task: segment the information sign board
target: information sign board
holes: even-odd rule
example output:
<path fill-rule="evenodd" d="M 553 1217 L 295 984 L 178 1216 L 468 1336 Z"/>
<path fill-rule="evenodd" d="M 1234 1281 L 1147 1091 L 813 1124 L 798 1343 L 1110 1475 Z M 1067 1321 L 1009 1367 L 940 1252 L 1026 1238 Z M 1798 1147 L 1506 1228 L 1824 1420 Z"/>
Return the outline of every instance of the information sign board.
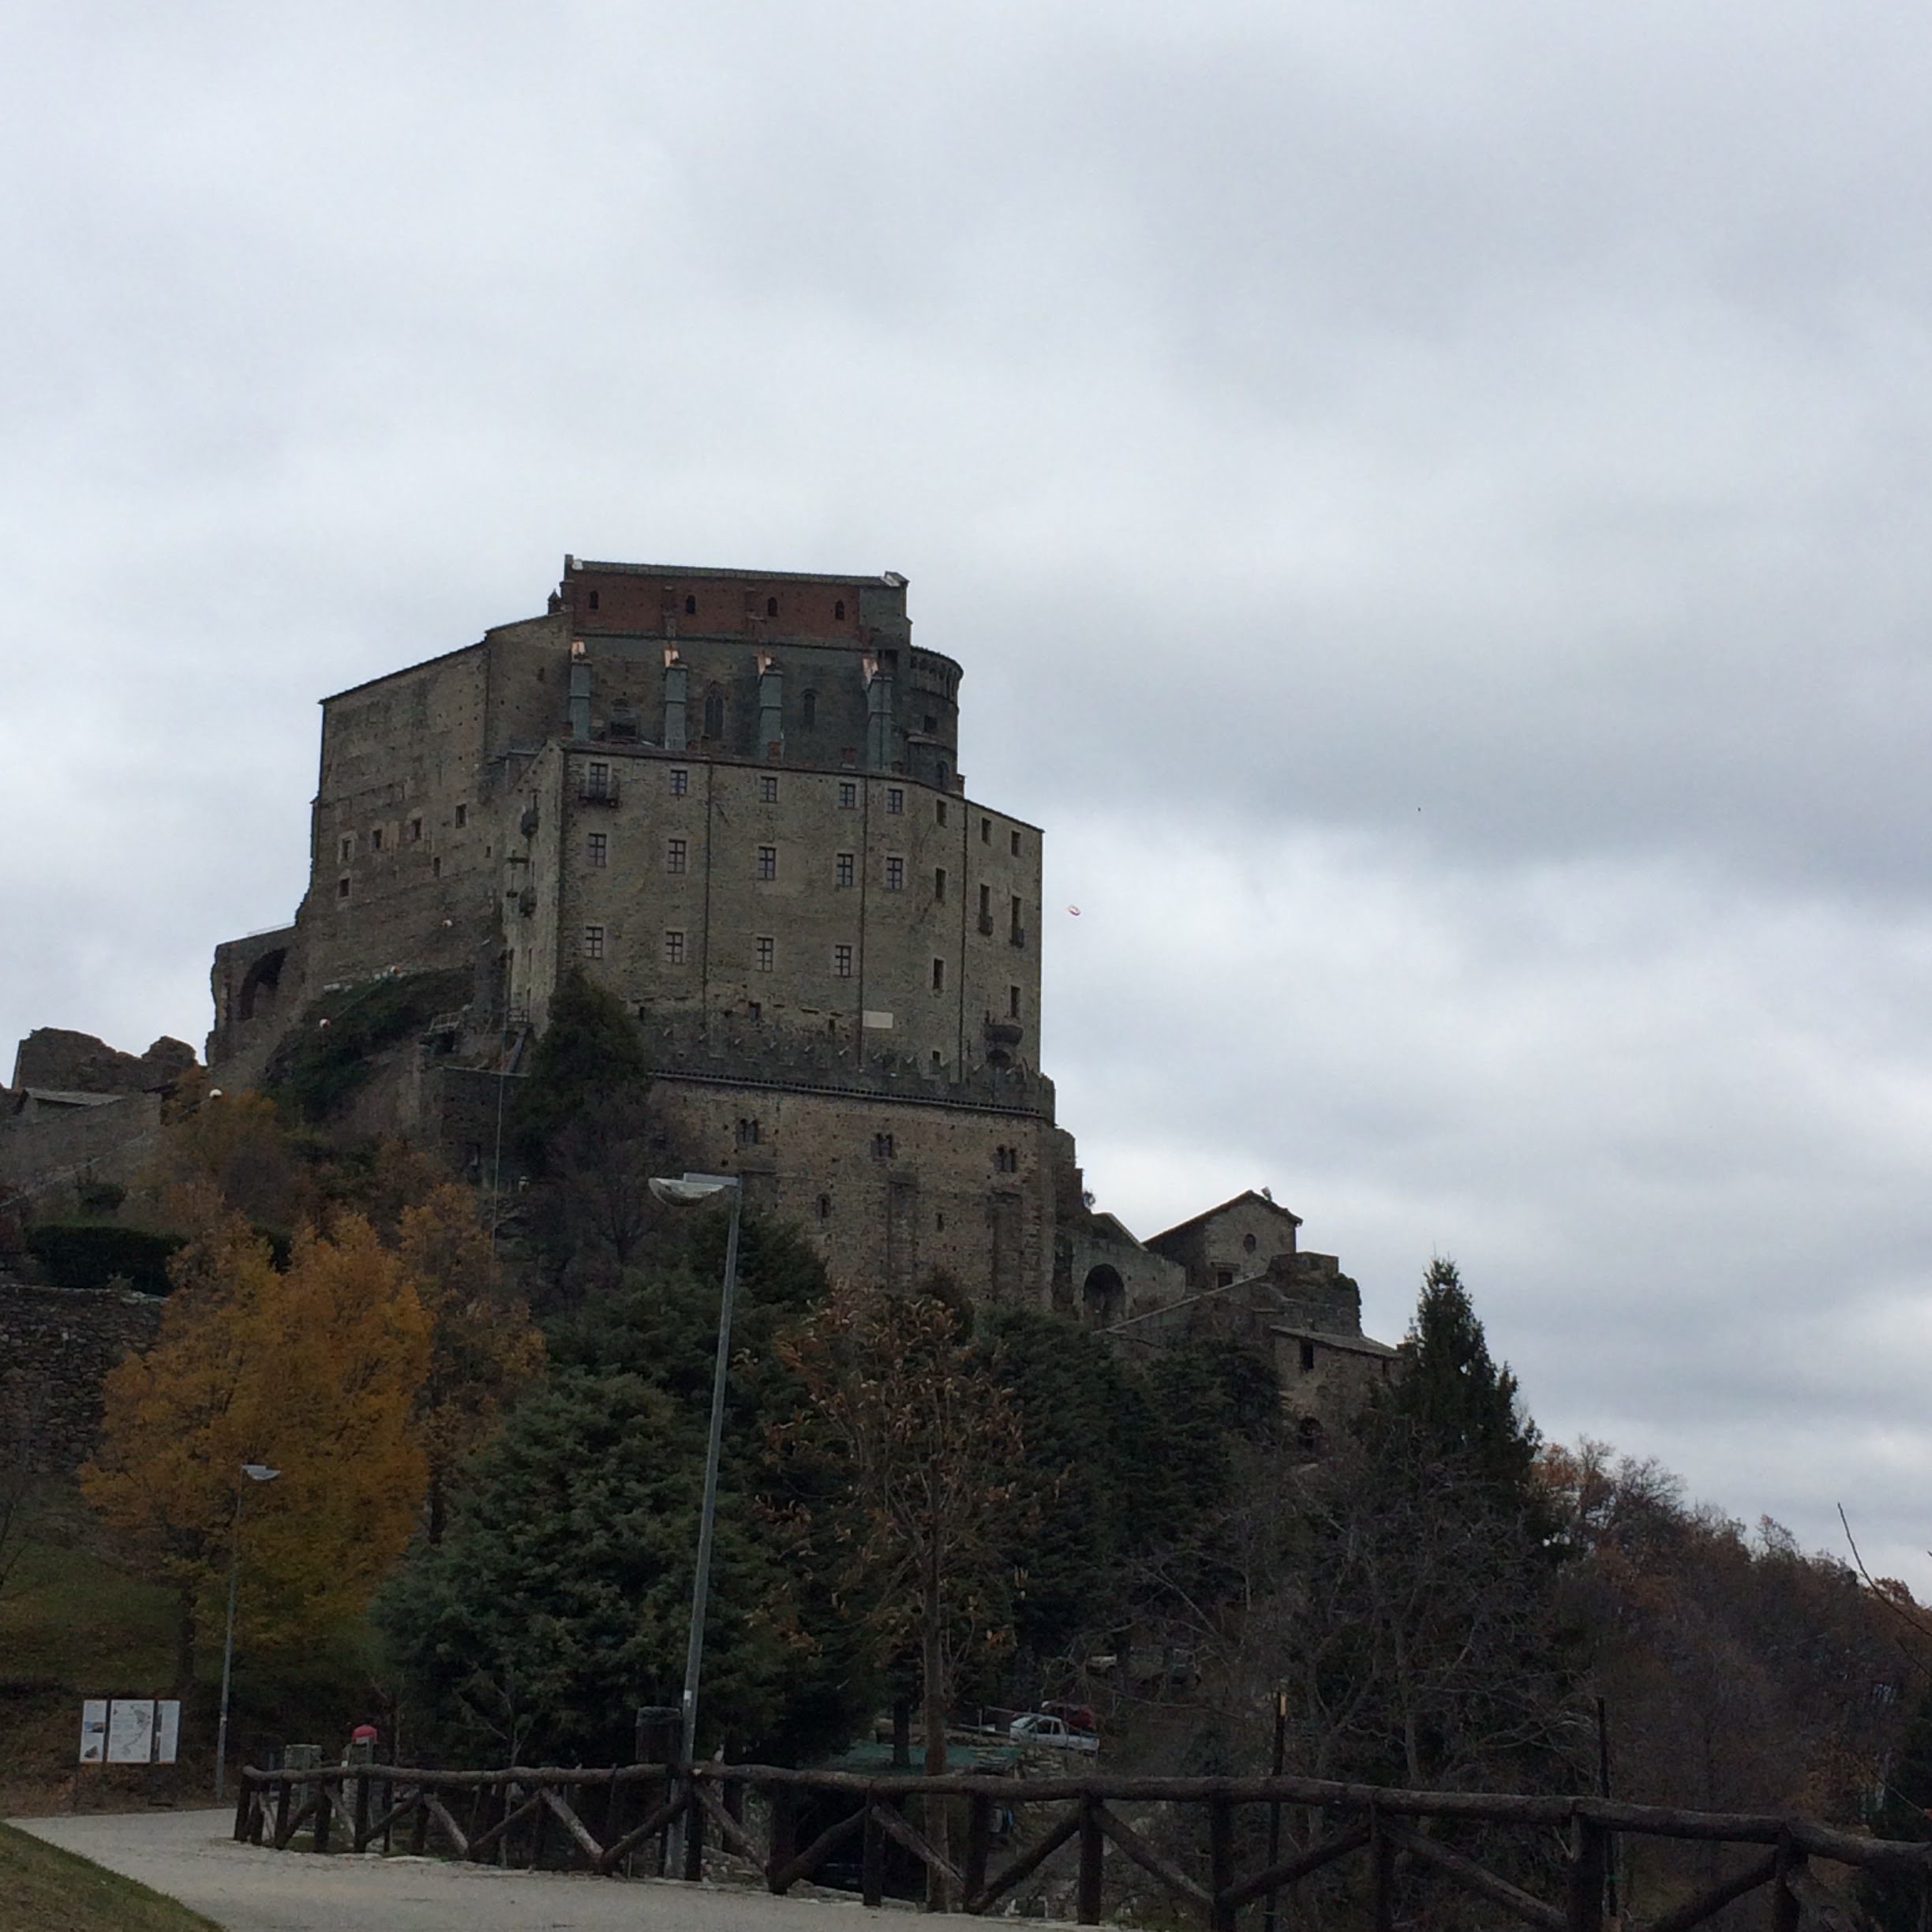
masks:
<path fill-rule="evenodd" d="M 178 1700 L 159 1700 L 156 1705 L 157 1717 L 155 1762 L 167 1764 L 177 1762 L 179 1737 L 181 1705 Z"/>
<path fill-rule="evenodd" d="M 152 1700 L 118 1700 L 110 1702 L 107 1731 L 107 1762 L 111 1763 L 144 1763 L 152 1762 L 155 1728 L 155 1705 Z"/>
<path fill-rule="evenodd" d="M 83 1702 L 79 1761 L 82 1764 L 100 1764 L 105 1761 L 108 1724 L 108 1702 L 105 1699 L 87 1699 Z"/>

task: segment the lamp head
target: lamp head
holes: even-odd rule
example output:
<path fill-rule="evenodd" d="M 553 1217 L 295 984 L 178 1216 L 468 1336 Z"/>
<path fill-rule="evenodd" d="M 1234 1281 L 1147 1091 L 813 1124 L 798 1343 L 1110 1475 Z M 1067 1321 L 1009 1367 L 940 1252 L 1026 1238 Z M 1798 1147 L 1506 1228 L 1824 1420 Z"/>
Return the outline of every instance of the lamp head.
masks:
<path fill-rule="evenodd" d="M 691 1207 L 702 1204 L 740 1187 L 739 1178 L 687 1172 L 680 1178 L 652 1178 L 649 1182 L 650 1191 L 657 1200 L 673 1207 Z"/>
<path fill-rule="evenodd" d="M 242 1473 L 252 1480 L 257 1482 L 268 1482 L 276 1479 L 283 1473 L 280 1470 L 261 1463 L 247 1462 L 241 1466 Z"/>

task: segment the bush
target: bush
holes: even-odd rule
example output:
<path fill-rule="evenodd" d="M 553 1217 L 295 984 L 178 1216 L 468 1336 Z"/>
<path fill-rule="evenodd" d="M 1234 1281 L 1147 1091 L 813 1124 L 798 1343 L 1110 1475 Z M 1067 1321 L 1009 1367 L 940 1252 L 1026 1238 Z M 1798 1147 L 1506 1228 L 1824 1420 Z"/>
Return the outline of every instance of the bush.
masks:
<path fill-rule="evenodd" d="M 300 1119 L 317 1124 L 334 1116 L 369 1076 L 373 1059 L 381 1050 L 421 1031 L 439 1014 L 465 1004 L 471 994 L 471 976 L 466 968 L 388 976 L 336 990 L 311 1005 L 276 1047 L 266 1070 L 264 1085 L 275 1103 Z"/>
<path fill-rule="evenodd" d="M 140 1293 L 164 1296 L 170 1288 L 166 1267 L 171 1256 L 185 1244 L 182 1237 L 113 1226 L 89 1223 L 42 1223 L 28 1230 L 25 1245 L 47 1280 L 59 1286 L 78 1289 L 104 1289 L 115 1276 Z"/>

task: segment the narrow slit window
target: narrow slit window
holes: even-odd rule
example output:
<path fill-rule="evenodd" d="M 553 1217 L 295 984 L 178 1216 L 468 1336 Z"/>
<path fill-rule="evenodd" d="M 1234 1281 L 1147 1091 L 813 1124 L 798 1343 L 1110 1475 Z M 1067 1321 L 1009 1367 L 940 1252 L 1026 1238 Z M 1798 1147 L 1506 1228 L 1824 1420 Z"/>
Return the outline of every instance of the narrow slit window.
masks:
<path fill-rule="evenodd" d="M 931 990 L 934 994 L 944 992 L 945 963 L 943 958 L 935 957 L 931 960 Z"/>

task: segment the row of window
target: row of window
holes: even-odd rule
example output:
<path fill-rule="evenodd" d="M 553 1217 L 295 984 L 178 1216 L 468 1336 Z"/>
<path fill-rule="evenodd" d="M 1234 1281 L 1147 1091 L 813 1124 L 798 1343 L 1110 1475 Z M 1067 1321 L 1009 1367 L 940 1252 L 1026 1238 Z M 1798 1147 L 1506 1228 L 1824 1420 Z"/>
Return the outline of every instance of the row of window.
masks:
<path fill-rule="evenodd" d="M 665 869 L 668 874 L 682 875 L 688 871 L 688 841 L 682 837 L 670 837 L 665 841 Z M 756 848 L 754 876 L 760 882 L 773 882 L 778 878 L 778 848 L 762 844 Z M 856 884 L 856 854 L 841 852 L 833 856 L 834 889 L 852 889 Z M 592 869 L 607 869 L 609 860 L 609 836 L 605 833 L 593 832 L 586 835 L 587 861 Z M 906 883 L 906 863 L 902 856 L 889 855 L 884 860 L 884 889 L 903 892 Z M 1014 945 L 1024 945 L 1023 901 L 1019 895 L 1009 895 L 1009 939 Z M 983 883 L 979 888 L 979 915 L 982 932 L 991 932 L 993 922 L 991 887 Z M 945 868 L 934 869 L 932 895 L 936 903 L 946 899 L 949 874 Z"/>
<path fill-rule="evenodd" d="M 662 960 L 666 965 L 682 966 L 690 962 L 689 936 L 685 929 L 665 929 L 662 934 Z M 581 953 L 586 960 L 600 960 L 606 957 L 607 927 L 593 923 L 582 927 Z M 849 979 L 855 976 L 856 948 L 852 943 L 834 943 L 830 950 L 832 975 L 837 979 Z M 769 972 L 775 969 L 776 941 L 773 936 L 762 935 L 754 937 L 754 964 L 758 972 Z M 931 961 L 930 986 L 933 994 L 944 994 L 946 984 L 946 961 L 935 956 Z M 1008 1017 L 1022 1017 L 1022 990 L 1017 984 L 1009 987 Z"/>
<path fill-rule="evenodd" d="M 399 843 L 405 845 L 419 844 L 424 837 L 424 818 L 417 814 L 402 824 Z M 379 854 L 385 849 L 385 828 L 380 826 L 370 828 L 363 836 L 366 851 L 372 854 Z M 339 859 L 341 863 L 349 863 L 356 855 L 358 839 L 355 833 L 343 833 L 339 839 Z M 466 824 L 467 805 L 459 803 L 455 808 L 454 823 L 459 829 Z"/>
<path fill-rule="evenodd" d="M 615 799 L 617 784 L 608 762 L 593 761 L 588 765 L 584 788 L 586 796 L 595 799 Z M 674 766 L 668 771 L 668 792 L 675 798 L 689 796 L 690 769 Z M 859 787 L 858 781 L 840 781 L 837 800 L 840 809 L 856 810 L 859 803 Z M 780 777 L 773 773 L 762 773 L 758 779 L 760 803 L 769 803 L 780 802 Z M 889 815 L 903 815 L 905 807 L 905 788 L 894 785 L 885 788 L 885 810 Z M 991 844 L 994 822 L 989 815 L 981 814 L 979 823 L 980 843 Z M 1010 854 L 1017 857 L 1022 852 L 1022 834 L 1018 828 L 1008 828 Z M 936 824 L 945 826 L 948 822 L 948 802 L 943 799 L 934 800 Z"/>
<path fill-rule="evenodd" d="M 597 611 L 600 608 L 600 593 L 597 588 L 587 590 L 586 605 L 590 611 Z M 695 595 L 687 594 L 683 602 L 684 615 L 695 616 L 698 614 L 698 600 Z M 779 614 L 779 605 L 777 597 L 768 597 L 766 601 L 766 615 L 767 618 L 776 618 Z M 834 601 L 833 617 L 835 621 L 844 621 L 846 616 L 845 603 L 843 599 Z"/>

